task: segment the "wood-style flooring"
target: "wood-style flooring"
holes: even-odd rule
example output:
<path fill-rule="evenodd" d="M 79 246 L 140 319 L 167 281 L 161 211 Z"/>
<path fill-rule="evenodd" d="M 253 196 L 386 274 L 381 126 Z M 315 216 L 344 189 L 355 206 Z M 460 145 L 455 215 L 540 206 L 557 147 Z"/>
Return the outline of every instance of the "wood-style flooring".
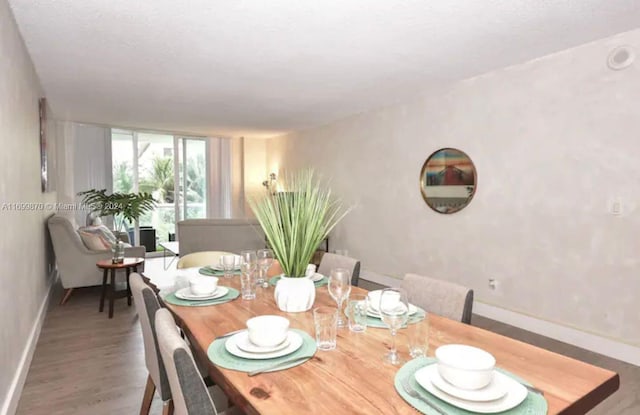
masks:
<path fill-rule="evenodd" d="M 107 313 L 98 313 L 99 289 L 92 288 L 75 290 L 66 306 L 54 305 L 47 315 L 16 413 L 34 415 L 79 414 L 138 414 L 147 376 L 142 338 L 134 307 L 127 307 L 124 298 L 116 302 L 114 319 L 107 319 Z M 640 415 L 640 368 L 522 330 L 474 315 L 472 324 L 618 372 L 621 379 L 621 389 L 589 413 L 596 415 Z M 151 414 L 161 414 L 161 403 L 156 396 L 153 403 Z"/>

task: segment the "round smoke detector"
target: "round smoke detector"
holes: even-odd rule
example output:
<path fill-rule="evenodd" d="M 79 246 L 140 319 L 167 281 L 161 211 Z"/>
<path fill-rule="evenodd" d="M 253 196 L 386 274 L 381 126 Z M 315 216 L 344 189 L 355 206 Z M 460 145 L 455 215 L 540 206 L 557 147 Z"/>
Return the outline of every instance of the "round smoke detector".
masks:
<path fill-rule="evenodd" d="M 610 52 L 608 56 L 607 63 L 610 68 L 614 70 L 621 70 L 626 68 L 631 65 L 635 58 L 635 53 L 632 47 L 627 45 L 619 46 L 614 49 Z"/>

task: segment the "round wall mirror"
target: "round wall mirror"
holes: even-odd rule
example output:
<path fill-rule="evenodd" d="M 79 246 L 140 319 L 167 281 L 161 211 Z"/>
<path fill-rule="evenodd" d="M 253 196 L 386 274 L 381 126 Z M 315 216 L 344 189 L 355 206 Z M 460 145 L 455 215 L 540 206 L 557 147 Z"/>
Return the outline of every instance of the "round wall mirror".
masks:
<path fill-rule="evenodd" d="M 420 190 L 427 205 L 437 212 L 445 214 L 457 212 L 469 204 L 475 193 L 477 179 L 474 164 L 467 154 L 459 150 L 451 148 L 443 148 L 432 153 L 425 162 L 420 173 Z"/>

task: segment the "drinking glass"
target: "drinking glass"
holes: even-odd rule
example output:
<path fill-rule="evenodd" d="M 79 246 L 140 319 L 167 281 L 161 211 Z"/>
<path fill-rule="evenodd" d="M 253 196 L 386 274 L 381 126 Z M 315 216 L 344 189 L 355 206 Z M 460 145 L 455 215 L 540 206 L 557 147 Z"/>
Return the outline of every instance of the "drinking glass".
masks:
<path fill-rule="evenodd" d="M 241 294 L 243 300 L 252 300 L 256 298 L 256 281 L 255 272 L 244 273 L 244 271 L 241 275 Z"/>
<path fill-rule="evenodd" d="M 314 309 L 313 311 L 317 348 L 324 351 L 336 349 L 337 326 L 339 311 L 335 307 L 322 306 Z"/>
<path fill-rule="evenodd" d="M 340 328 L 346 326 L 346 322 L 342 317 L 342 305 L 344 300 L 348 298 L 351 290 L 350 280 L 351 278 L 350 271 L 343 268 L 336 268 L 331 270 L 328 283 L 328 291 L 332 298 L 337 302 L 338 308 L 338 317 L 337 326 Z"/>
<path fill-rule="evenodd" d="M 241 257 L 240 264 L 241 274 L 247 274 L 251 273 L 252 274 L 256 271 L 257 267 L 257 258 L 256 251 L 248 250 L 244 251 L 241 251 L 240 257 Z"/>
<path fill-rule="evenodd" d="M 260 284 L 264 283 L 267 276 L 268 269 L 270 268 L 274 261 L 273 257 L 273 253 L 271 249 L 261 249 L 257 251 L 258 264 L 260 273 L 257 279 L 257 283 Z"/>
<path fill-rule="evenodd" d="M 396 338 L 397 330 L 404 326 L 408 320 L 408 311 L 409 309 L 406 290 L 400 288 L 388 288 L 381 290 L 379 310 L 381 317 L 381 321 L 390 329 L 392 338 L 392 348 L 384 357 L 384 361 L 393 365 L 397 365 L 401 362 L 396 347 Z"/>
<path fill-rule="evenodd" d="M 428 316 L 425 316 L 424 320 L 413 324 L 408 324 L 405 332 L 407 339 L 408 350 L 411 357 L 415 358 L 427 355 L 429 343 L 429 323 Z"/>
<path fill-rule="evenodd" d="M 365 332 L 367 328 L 367 319 L 368 299 L 367 295 L 359 294 L 355 294 L 348 299 L 347 310 L 347 314 L 349 322 L 349 329 L 354 332 Z"/>
<path fill-rule="evenodd" d="M 233 272 L 235 267 L 236 257 L 235 255 L 224 255 L 221 257 L 221 261 L 224 272 L 224 278 L 228 279 L 233 277 Z"/>

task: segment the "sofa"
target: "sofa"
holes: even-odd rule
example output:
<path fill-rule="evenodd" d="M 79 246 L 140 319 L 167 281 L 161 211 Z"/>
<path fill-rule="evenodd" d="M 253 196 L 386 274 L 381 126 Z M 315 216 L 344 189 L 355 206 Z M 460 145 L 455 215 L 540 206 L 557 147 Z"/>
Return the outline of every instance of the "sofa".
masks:
<path fill-rule="evenodd" d="M 177 227 L 180 257 L 194 252 L 209 251 L 224 251 L 238 253 L 243 250 L 264 248 L 266 244 L 264 233 L 258 221 L 254 219 L 244 218 L 242 219 L 189 219 L 178 222 Z"/>
<path fill-rule="evenodd" d="M 78 227 L 74 220 L 59 214 L 55 214 L 48 218 L 48 226 L 54 250 L 56 262 L 62 285 L 66 292 L 61 303 L 65 304 L 74 288 L 102 285 L 102 271 L 97 268 L 96 263 L 101 260 L 106 260 L 112 257 L 111 249 L 95 250 L 88 249 L 83 242 L 78 232 Z M 137 246 L 125 248 L 125 257 L 145 257 L 145 248 Z"/>

